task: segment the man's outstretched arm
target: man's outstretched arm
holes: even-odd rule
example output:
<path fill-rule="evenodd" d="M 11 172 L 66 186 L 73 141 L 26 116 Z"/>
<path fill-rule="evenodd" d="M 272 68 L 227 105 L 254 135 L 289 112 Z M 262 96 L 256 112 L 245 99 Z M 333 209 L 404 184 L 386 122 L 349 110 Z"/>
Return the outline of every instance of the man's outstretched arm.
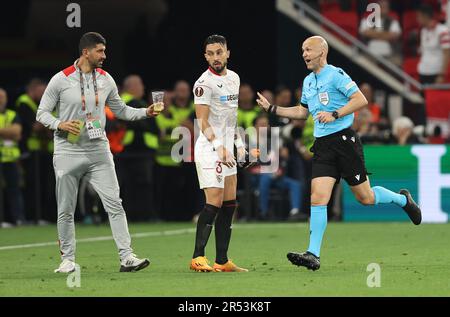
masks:
<path fill-rule="evenodd" d="M 271 105 L 268 101 L 263 95 L 258 92 L 258 97 L 257 102 L 260 107 L 267 112 L 275 114 L 279 116 L 288 118 L 293 119 L 302 119 L 306 120 L 308 118 L 309 112 L 307 108 L 301 105 L 299 105 L 292 107 L 279 107 L 275 105 Z"/>
<path fill-rule="evenodd" d="M 107 75 L 110 80 L 110 85 L 112 85 L 112 89 L 106 101 L 110 108 L 113 112 L 119 119 L 131 121 L 137 120 L 144 119 L 148 117 L 153 117 L 159 114 L 164 108 L 164 103 L 157 103 L 153 104 L 146 108 L 135 108 L 127 106 L 119 96 L 117 86 L 112 77 L 108 73 Z"/>

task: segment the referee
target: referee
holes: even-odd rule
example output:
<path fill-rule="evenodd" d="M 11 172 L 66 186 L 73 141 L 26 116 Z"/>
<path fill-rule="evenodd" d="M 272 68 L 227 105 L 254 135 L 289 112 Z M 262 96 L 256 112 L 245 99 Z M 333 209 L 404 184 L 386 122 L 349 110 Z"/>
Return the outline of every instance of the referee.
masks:
<path fill-rule="evenodd" d="M 82 36 L 79 43 L 80 57 L 70 66 L 54 75 L 49 83 L 41 100 L 37 113 L 37 120 L 54 131 L 54 153 L 53 162 L 56 180 L 56 192 L 58 215 L 57 224 L 62 262 L 55 272 L 68 273 L 75 270 L 75 242 L 74 219 L 79 182 L 85 176 L 99 195 L 108 214 L 113 237 L 119 251 L 121 272 L 139 271 L 149 265 L 149 259 L 139 259 L 133 253 L 126 217 L 119 194 L 119 189 L 113 159 L 105 133 L 105 102 L 118 118 L 124 120 L 138 120 L 157 115 L 163 107 L 162 103 L 154 104 L 146 108 L 136 109 L 125 105 L 118 93 L 117 87 L 112 77 L 101 68 L 105 58 L 106 41 L 100 33 L 90 32 Z M 51 113 L 56 110 L 56 117 Z"/>
<path fill-rule="evenodd" d="M 421 212 L 419 206 L 415 203 L 408 190 L 402 189 L 398 194 L 379 186 L 371 187 L 365 166 L 362 145 L 356 133 L 350 129 L 354 119 L 354 112 L 366 106 L 368 102 L 354 81 L 340 68 L 327 64 L 328 45 L 324 38 L 317 35 L 304 40 L 302 47 L 302 55 L 308 69 L 312 72 L 304 79 L 300 104 L 295 107 L 285 108 L 272 105 L 259 93 L 258 104 L 265 110 L 276 115 L 293 119 L 307 119 L 310 112 L 314 119 L 314 135 L 316 139 L 311 150 L 314 154 L 312 164 L 311 204 L 310 233 L 310 242 L 308 250 L 303 253 L 290 252 L 286 255 L 293 264 L 315 270 L 320 269 L 320 249 L 327 222 L 327 205 L 330 199 L 334 184 L 339 181 L 341 177 L 346 180 L 357 200 L 364 205 L 376 205 L 382 203 L 393 203 L 404 209 L 415 225 L 421 224 Z"/>

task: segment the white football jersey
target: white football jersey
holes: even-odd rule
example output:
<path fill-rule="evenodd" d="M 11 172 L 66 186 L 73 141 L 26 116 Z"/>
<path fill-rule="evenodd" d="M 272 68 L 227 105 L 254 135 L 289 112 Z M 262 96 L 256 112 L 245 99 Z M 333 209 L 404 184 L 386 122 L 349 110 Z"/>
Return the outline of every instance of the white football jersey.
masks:
<path fill-rule="evenodd" d="M 213 130 L 216 137 L 223 142 L 225 146 L 229 151 L 233 151 L 234 138 L 237 122 L 237 112 L 239 95 L 240 79 L 236 73 L 228 69 L 226 76 L 221 76 L 216 73 L 210 68 L 205 71 L 195 83 L 193 89 L 195 104 L 208 105 L 210 109 L 208 121 Z M 210 143 L 200 130 L 200 135 L 197 141 L 204 144 Z"/>

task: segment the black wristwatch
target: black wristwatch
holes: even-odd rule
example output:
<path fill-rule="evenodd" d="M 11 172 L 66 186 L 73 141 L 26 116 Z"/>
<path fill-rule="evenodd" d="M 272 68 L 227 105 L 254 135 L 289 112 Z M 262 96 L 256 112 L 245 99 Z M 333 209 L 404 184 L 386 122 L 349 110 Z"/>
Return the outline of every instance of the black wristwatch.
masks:
<path fill-rule="evenodd" d="M 333 111 L 332 114 L 333 117 L 337 120 L 339 117 L 339 113 L 337 111 Z"/>

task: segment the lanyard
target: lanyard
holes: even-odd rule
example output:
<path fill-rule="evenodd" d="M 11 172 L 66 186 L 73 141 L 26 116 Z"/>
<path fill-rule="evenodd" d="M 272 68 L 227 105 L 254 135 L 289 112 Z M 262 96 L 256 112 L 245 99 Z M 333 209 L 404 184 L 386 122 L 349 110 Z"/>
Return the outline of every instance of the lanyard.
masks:
<path fill-rule="evenodd" d="M 80 70 L 80 82 L 81 94 L 82 106 L 82 110 L 85 114 L 86 110 L 86 101 L 84 89 L 84 82 L 82 73 Z M 95 76 L 95 70 L 92 71 L 93 84 L 94 88 L 95 96 L 96 110 L 98 107 L 98 93 L 97 84 Z"/>

